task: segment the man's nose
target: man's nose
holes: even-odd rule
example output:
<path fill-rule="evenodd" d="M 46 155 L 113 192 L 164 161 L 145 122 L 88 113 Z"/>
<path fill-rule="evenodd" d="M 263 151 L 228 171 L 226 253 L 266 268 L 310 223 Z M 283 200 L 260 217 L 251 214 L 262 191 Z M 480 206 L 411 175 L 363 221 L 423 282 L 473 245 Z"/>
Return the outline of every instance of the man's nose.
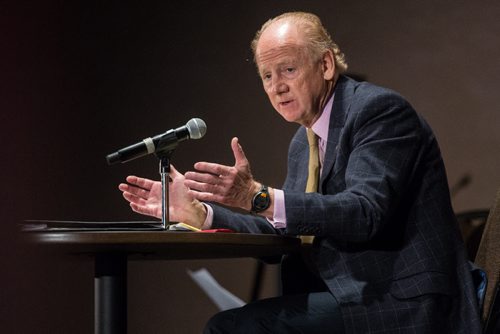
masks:
<path fill-rule="evenodd" d="M 272 87 L 272 91 L 277 94 L 280 94 L 288 91 L 288 87 L 284 81 L 279 78 L 274 79 L 273 77 Z"/>

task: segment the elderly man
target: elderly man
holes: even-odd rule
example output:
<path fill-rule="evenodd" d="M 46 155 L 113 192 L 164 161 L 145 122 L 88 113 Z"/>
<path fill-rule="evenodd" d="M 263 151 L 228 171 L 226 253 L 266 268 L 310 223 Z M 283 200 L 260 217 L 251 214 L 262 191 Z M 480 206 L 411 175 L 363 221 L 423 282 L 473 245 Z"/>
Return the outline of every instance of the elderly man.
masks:
<path fill-rule="evenodd" d="M 171 219 L 185 222 L 201 228 L 230 228 L 239 232 L 260 233 L 281 233 L 313 237 L 309 251 L 300 256 L 286 256 L 282 263 L 283 296 L 263 300 L 217 314 L 207 323 L 206 333 L 475 333 L 481 332 L 478 307 L 469 267 L 451 207 L 445 170 L 436 139 L 428 125 L 400 95 L 387 89 L 355 81 L 343 75 L 347 67 L 343 55 L 314 14 L 295 12 L 281 15 L 265 23 L 257 33 L 252 45 L 256 64 L 265 90 L 273 106 L 284 119 L 301 125 L 291 142 L 288 157 L 288 174 L 282 189 L 273 188 L 253 179 L 248 161 L 236 137 L 230 142 L 236 161 L 234 167 L 205 162 L 195 163 L 195 170 L 182 174 L 173 169 L 171 175 Z M 158 182 L 131 176 L 119 187 L 135 212 L 160 217 L 160 186 Z M 253 214 L 235 213 L 214 203 L 246 209 Z"/>

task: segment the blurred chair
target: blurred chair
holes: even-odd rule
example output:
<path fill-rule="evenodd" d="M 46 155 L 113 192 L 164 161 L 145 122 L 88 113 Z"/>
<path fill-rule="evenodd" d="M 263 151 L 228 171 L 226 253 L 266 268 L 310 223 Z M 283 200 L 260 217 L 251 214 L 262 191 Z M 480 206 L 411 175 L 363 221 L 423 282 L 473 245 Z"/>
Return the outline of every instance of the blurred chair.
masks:
<path fill-rule="evenodd" d="M 476 255 L 481 239 L 486 222 L 489 214 L 489 209 L 476 209 L 461 212 L 456 214 L 457 219 L 459 226 L 466 248 L 468 255 L 470 261 L 474 262 Z"/>
<path fill-rule="evenodd" d="M 484 225 L 484 229 L 474 262 L 478 266 L 485 270 L 488 279 L 482 312 L 482 316 L 484 323 L 484 334 L 500 333 L 500 297 L 499 293 L 500 263 L 500 188 L 496 195 L 495 201 L 490 211 L 487 219 Z"/>

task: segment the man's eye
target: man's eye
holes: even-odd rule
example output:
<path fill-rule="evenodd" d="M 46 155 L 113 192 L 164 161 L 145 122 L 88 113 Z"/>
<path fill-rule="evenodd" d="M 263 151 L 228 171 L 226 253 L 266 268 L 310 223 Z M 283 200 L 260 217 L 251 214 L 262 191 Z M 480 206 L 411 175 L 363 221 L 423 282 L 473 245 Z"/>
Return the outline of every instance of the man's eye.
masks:
<path fill-rule="evenodd" d="M 297 74 L 298 73 L 297 68 L 293 67 L 287 67 L 283 70 L 283 74 L 286 78 L 291 79 L 295 78 Z"/>
<path fill-rule="evenodd" d="M 267 80 L 271 79 L 271 74 L 264 74 L 262 77 L 263 80 L 267 81 Z"/>

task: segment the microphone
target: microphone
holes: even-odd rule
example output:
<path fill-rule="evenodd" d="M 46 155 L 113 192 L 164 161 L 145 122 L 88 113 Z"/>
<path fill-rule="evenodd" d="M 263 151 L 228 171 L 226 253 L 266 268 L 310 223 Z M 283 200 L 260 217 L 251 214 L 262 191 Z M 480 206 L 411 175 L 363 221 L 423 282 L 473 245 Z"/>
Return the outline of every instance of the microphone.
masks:
<path fill-rule="evenodd" d="M 185 125 L 155 136 L 147 138 L 138 143 L 128 146 L 106 156 L 107 163 L 111 165 L 119 162 L 124 163 L 137 158 L 153 153 L 168 152 L 174 150 L 177 146 L 179 142 L 189 139 L 199 139 L 203 137 L 207 130 L 206 122 L 199 118 L 193 118 Z"/>

